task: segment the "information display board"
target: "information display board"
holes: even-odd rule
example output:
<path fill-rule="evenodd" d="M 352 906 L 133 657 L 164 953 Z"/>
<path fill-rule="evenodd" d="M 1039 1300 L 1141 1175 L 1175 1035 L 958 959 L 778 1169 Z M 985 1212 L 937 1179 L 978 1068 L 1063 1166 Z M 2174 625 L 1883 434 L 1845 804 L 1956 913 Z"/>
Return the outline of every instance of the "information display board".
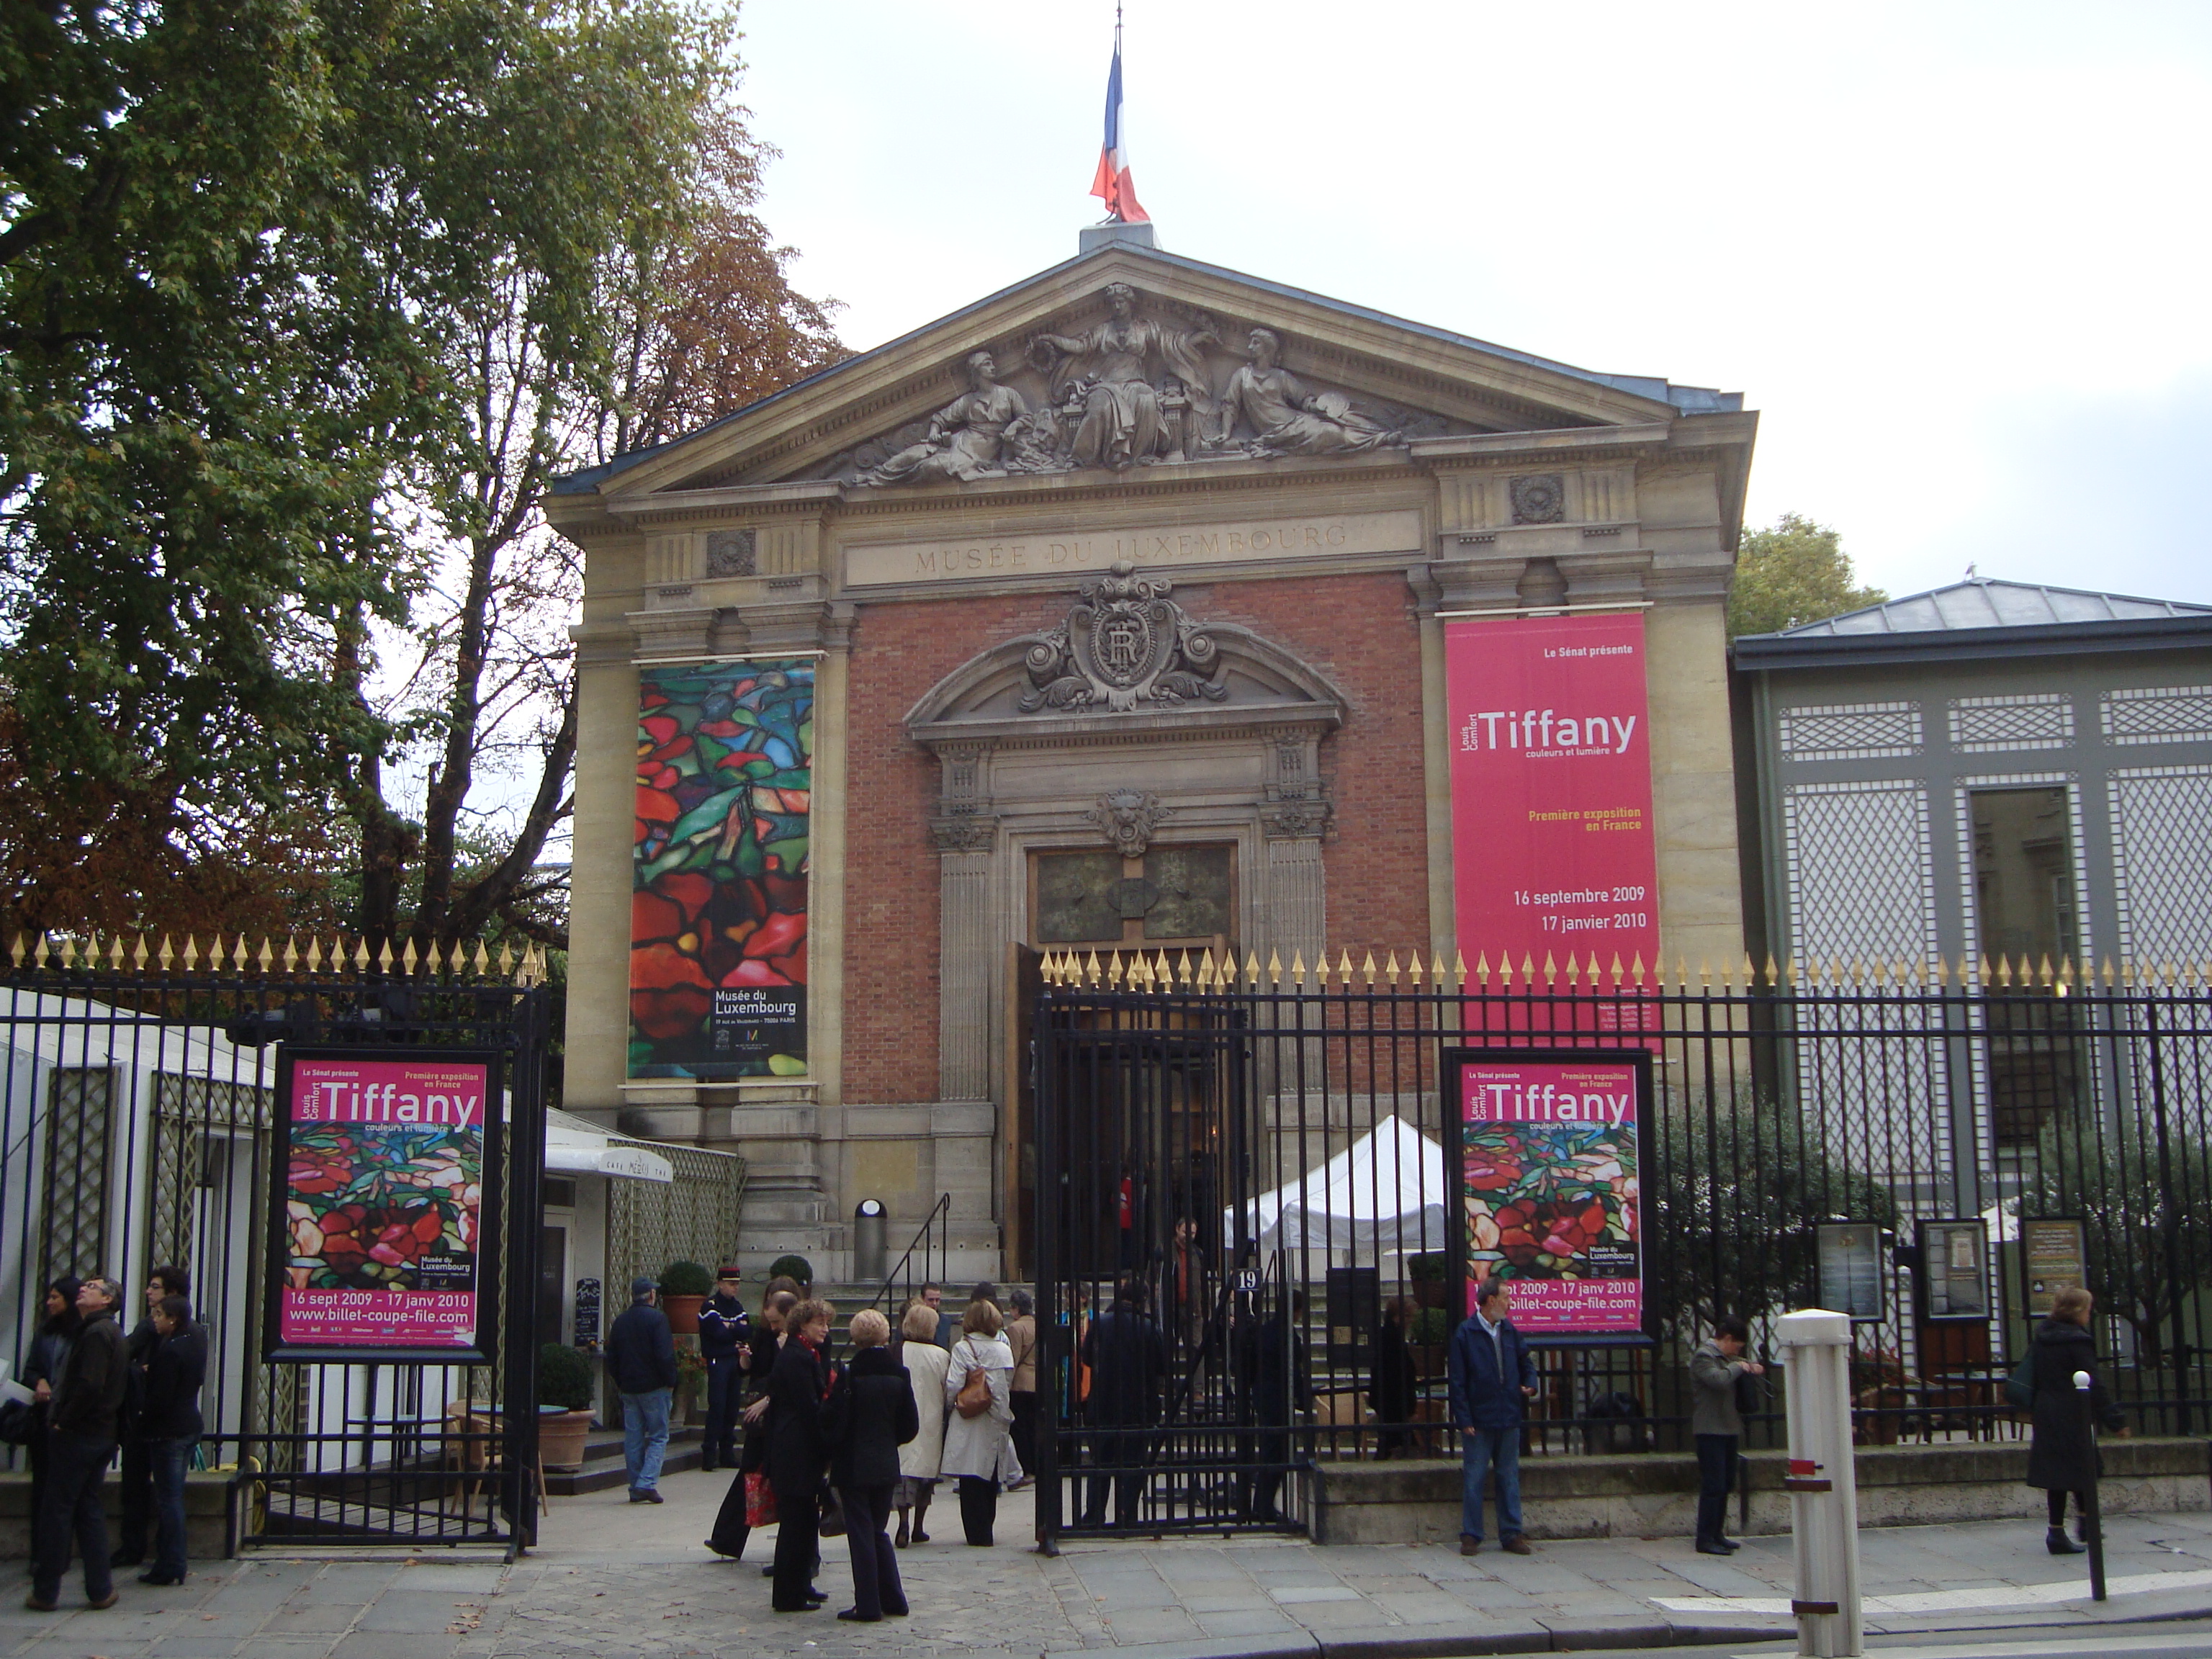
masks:
<path fill-rule="evenodd" d="M 1868 1222 L 1818 1223 L 1815 1231 L 1819 1293 L 1818 1307 L 1845 1314 L 1855 1322 L 1879 1322 L 1885 1314 L 1881 1255 L 1883 1238 L 1880 1226 Z"/>
<path fill-rule="evenodd" d="M 1472 1313 L 1480 1282 L 1493 1275 L 1510 1280 L 1514 1324 L 1533 1339 L 1642 1340 L 1644 1324 L 1640 1134 L 1651 1100 L 1651 1057 L 1643 1051 L 1492 1048 L 1446 1049 L 1443 1073 L 1453 1102 L 1447 1151 L 1458 1187 L 1458 1251 L 1466 1277 L 1461 1316 Z"/>
<path fill-rule="evenodd" d="M 278 1058 L 270 1242 L 272 1295 L 264 1339 L 270 1361 L 488 1364 L 495 1346 L 499 1176 L 502 1076 L 496 1052 L 427 1048 L 285 1048 Z"/>
<path fill-rule="evenodd" d="M 1981 1219 L 1924 1220 L 1919 1224 L 1920 1279 L 1923 1317 L 1929 1322 L 1987 1320 L 1991 1309 L 1987 1259 L 1987 1228 Z"/>
<path fill-rule="evenodd" d="M 2087 1288 L 2086 1226 L 2080 1218 L 2023 1218 L 2019 1224 L 2026 1310 L 2031 1316 L 2039 1319 L 2050 1316 L 2057 1293 L 2067 1288 Z"/>

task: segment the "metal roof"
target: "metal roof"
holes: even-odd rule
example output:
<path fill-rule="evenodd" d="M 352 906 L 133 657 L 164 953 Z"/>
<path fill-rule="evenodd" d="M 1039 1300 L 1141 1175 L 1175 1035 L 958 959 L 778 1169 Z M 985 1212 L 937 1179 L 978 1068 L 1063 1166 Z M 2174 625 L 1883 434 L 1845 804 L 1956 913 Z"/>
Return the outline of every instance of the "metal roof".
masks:
<path fill-rule="evenodd" d="M 1743 637 L 1787 639 L 2047 626 L 2077 623 L 2212 617 L 2212 606 L 1978 578 L 1764 635 Z"/>
<path fill-rule="evenodd" d="M 1777 632 L 1737 636 L 1729 647 L 1737 669 L 1757 671 L 1836 666 L 1859 667 L 1950 660 L 2203 648 L 2212 645 L 2212 606 L 1973 577 L 1962 582 Z"/>
<path fill-rule="evenodd" d="M 1742 393 L 1676 385 L 1662 377 L 1610 374 L 1586 369 L 1150 247 L 1117 240 L 1020 281 L 921 327 L 851 357 L 675 439 L 614 458 L 610 462 L 554 477 L 550 491 L 556 495 L 589 493 L 611 477 L 808 387 L 851 370 L 1031 284 L 1057 277 L 1074 266 L 1115 248 L 1202 275 L 1228 277 L 1260 290 L 1311 303 L 1350 317 L 1384 323 L 1431 338 L 1556 372 L 1672 406 L 1686 414 L 1741 411 Z"/>

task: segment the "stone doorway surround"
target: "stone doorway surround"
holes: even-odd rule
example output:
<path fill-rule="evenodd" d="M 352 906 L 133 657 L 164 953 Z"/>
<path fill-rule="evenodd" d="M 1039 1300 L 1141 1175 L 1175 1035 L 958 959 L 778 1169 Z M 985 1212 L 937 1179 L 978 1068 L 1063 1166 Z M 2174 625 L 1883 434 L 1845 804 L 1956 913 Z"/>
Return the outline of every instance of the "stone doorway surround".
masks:
<path fill-rule="evenodd" d="M 945 1103 L 1004 1101 L 1007 943 L 1030 938 L 1029 862 L 1033 851 L 1201 842 L 1233 844 L 1238 873 L 1235 938 L 1243 948 L 1316 957 L 1326 934 L 1322 847 L 1333 810 L 1321 781 L 1320 744 L 1343 723 L 1348 700 L 1324 673 L 1249 629 L 1191 617 L 1170 599 L 1170 582 L 1115 574 L 1085 584 L 1063 626 L 991 646 L 938 683 L 906 716 L 908 735 L 938 757 L 941 783 L 930 827 L 941 859 L 940 1099 Z"/>

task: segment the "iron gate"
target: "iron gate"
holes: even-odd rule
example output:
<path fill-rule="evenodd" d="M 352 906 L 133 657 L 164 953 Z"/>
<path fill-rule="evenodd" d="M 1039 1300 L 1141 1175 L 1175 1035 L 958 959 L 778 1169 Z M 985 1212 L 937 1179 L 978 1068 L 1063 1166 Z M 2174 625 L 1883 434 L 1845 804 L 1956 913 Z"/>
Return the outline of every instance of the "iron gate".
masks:
<path fill-rule="evenodd" d="M 141 1316 L 140 1291 L 157 1266 L 186 1269 L 195 1314 L 210 1333 L 203 1458 L 227 1475 L 234 1537 L 240 1545 L 526 1545 L 532 1540 L 538 1502 L 535 1304 L 546 1100 L 547 1000 L 538 959 L 380 952 L 339 941 L 249 945 L 244 939 L 175 947 L 114 940 L 17 943 L 0 985 L 7 1066 L 0 1087 L 0 1316 L 19 1355 L 27 1350 L 46 1285 L 59 1275 L 102 1273 L 125 1285 L 124 1326 Z M 277 1057 L 285 1042 L 378 1048 L 400 1045 L 500 1050 L 506 1061 L 499 1250 L 496 1342 L 487 1364 L 268 1364 L 263 1358 Z"/>
<path fill-rule="evenodd" d="M 1649 1048 L 1658 1097 L 1639 1150 L 1646 1329 L 1627 1346 L 1547 1346 L 1526 1444 L 1530 1455 L 1687 1449 L 1686 1348 L 1723 1312 L 1764 1322 L 1818 1297 L 1820 1224 L 1860 1223 L 1880 1244 L 1870 1300 L 1856 1325 L 1852 1386 L 1862 1441 L 2010 1437 L 2024 1431 L 2002 1388 L 2032 1328 L 2022 1228 L 2046 1218 L 2081 1221 L 2102 1347 L 2139 1431 L 2185 1434 L 2212 1424 L 2206 1330 L 2212 1279 L 2212 970 L 1982 963 L 1956 972 L 1850 963 L 1653 977 L 1574 964 L 1508 971 L 1421 962 L 1323 967 L 1102 953 L 1049 958 L 1034 1013 L 1041 1393 L 1054 1432 L 1039 1436 L 1039 1529 L 1045 1539 L 1114 1526 L 1116 1492 L 1144 1532 L 1295 1526 L 1315 1460 L 1457 1455 L 1444 1413 L 1444 1345 L 1466 1307 L 1451 1228 L 1466 1224 L 1468 1194 L 1443 1164 L 1440 1058 L 1447 1047 Z M 1363 1142 L 1403 1148 L 1437 1218 L 1366 1237 L 1282 1226 L 1281 1209 Z M 1133 1280 L 1165 1362 L 1142 1410 L 1096 1399 L 1082 1347 L 1121 1279 Z M 1934 1303 L 1937 1269 L 1919 1250 L 1979 1228 L 1983 1255 Z M 1752 1429 L 1752 1444 L 1778 1443 L 1779 1399 Z M 1365 1175 L 1380 1212 L 1384 1163 Z"/>

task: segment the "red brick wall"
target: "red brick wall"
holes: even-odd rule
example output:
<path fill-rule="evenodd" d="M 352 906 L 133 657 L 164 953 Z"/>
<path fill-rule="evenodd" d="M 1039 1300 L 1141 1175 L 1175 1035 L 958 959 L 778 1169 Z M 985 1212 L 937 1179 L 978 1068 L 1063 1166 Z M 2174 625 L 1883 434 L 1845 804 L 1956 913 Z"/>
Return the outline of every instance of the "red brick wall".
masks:
<path fill-rule="evenodd" d="M 933 1100 L 937 1090 L 939 860 L 927 829 L 939 785 L 936 761 L 903 735 L 902 717 L 933 684 L 982 649 L 1014 635 L 1042 630 L 1064 617 L 1071 595 L 1055 594 L 862 605 L 854 632 L 851 657 L 844 1095 L 854 1103 L 886 1103 Z M 1324 850 L 1328 948 L 1349 947 L 1357 963 L 1366 951 L 1426 945 L 1428 914 L 1418 628 L 1402 575 L 1176 586 L 1174 597 L 1199 620 L 1241 623 L 1328 674 L 1349 703 L 1345 726 L 1321 747 L 1322 769 L 1335 807 L 1334 830 Z"/>

